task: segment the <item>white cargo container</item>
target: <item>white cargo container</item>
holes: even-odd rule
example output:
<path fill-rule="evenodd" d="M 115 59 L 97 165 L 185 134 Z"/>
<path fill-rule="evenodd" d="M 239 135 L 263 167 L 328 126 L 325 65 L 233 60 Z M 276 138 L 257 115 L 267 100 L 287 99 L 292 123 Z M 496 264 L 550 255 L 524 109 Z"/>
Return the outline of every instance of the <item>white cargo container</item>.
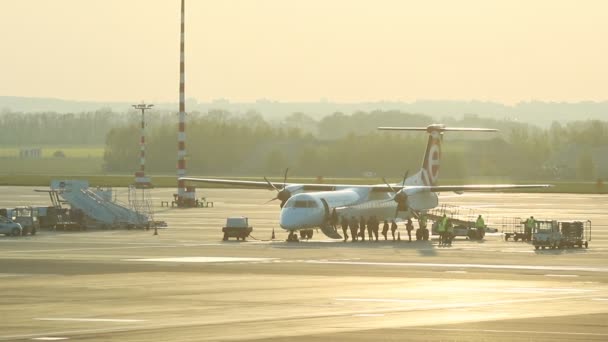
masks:
<path fill-rule="evenodd" d="M 253 229 L 253 227 L 249 226 L 248 219 L 247 217 L 230 217 L 226 219 L 226 225 L 222 228 L 223 236 L 223 240 L 226 241 L 231 237 L 236 237 L 237 241 L 241 238 L 244 242 L 247 236 L 249 236 Z"/>

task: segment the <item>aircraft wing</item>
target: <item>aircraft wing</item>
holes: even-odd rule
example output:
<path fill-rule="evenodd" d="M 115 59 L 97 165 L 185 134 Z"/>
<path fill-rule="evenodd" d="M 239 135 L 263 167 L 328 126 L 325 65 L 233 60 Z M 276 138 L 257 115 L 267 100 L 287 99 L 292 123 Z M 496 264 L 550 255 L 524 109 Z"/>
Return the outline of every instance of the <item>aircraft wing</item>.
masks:
<path fill-rule="evenodd" d="M 226 179 L 204 178 L 181 177 L 180 180 L 222 185 L 245 188 L 259 188 L 263 189 L 274 190 L 274 188 L 281 189 L 285 186 L 296 185 L 301 186 L 303 190 L 312 191 L 334 191 L 337 185 L 333 184 L 308 184 L 292 183 L 272 182 L 258 181 L 236 180 Z"/>
<path fill-rule="evenodd" d="M 368 188 L 375 192 L 392 192 L 393 190 L 386 185 L 382 184 L 371 185 L 337 184 L 311 184 L 289 183 L 276 182 L 254 181 L 225 179 L 184 177 L 179 179 L 182 180 L 245 188 L 258 188 L 272 190 L 273 188 L 281 189 L 285 186 L 295 185 L 300 187 L 305 191 L 333 191 L 339 188 Z M 548 188 L 553 185 L 539 184 L 483 184 L 479 185 L 454 185 L 432 186 L 406 186 L 406 192 L 410 193 L 427 192 L 453 192 L 476 191 L 494 191 L 520 189 Z M 394 187 L 399 189 L 401 185 L 395 184 Z"/>
<path fill-rule="evenodd" d="M 549 188 L 553 185 L 543 184 L 480 184 L 478 185 L 454 185 L 432 186 L 406 186 L 406 191 L 414 193 L 426 191 L 435 192 L 453 192 L 476 191 L 496 191 L 505 190 L 528 189 L 534 189 Z"/>

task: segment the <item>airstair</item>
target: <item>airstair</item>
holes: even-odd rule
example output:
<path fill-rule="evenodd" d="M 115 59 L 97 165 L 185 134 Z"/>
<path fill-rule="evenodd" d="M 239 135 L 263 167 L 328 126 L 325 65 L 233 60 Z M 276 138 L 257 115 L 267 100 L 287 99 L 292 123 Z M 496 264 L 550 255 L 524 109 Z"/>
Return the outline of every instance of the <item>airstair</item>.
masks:
<path fill-rule="evenodd" d="M 143 227 L 149 224 L 150 219 L 147 214 L 151 211 L 143 211 L 143 205 L 138 205 L 138 207 L 129 207 L 112 198 L 113 193 L 111 188 L 89 188 L 88 181 L 78 180 L 53 180 L 51 183 L 51 189 L 57 192 L 58 195 L 74 209 L 78 209 L 89 219 L 104 227 Z"/>

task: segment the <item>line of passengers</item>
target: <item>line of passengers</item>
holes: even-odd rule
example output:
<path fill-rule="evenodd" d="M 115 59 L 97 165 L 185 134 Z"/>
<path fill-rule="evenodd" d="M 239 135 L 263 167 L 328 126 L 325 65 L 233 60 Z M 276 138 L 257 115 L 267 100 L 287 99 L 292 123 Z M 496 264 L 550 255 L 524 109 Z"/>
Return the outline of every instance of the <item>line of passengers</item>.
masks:
<path fill-rule="evenodd" d="M 340 222 L 345 243 L 349 238 L 348 232 L 350 231 L 350 237 L 353 242 L 361 240 L 361 241 L 365 241 L 366 229 L 369 241 L 379 241 L 380 222 L 376 216 L 371 216 L 367 220 L 362 215 L 359 220 L 355 216 L 347 217 L 342 215 Z M 381 233 L 385 241 L 388 240 L 388 232 L 390 228 L 393 242 L 400 237 L 395 235 L 398 228 L 396 221 L 391 219 L 390 225 L 388 220 L 384 220 Z M 412 230 L 414 230 L 414 226 L 410 218 L 408 220 L 406 226 L 409 241 L 412 241 Z M 335 223 L 337 226 L 337 221 Z"/>

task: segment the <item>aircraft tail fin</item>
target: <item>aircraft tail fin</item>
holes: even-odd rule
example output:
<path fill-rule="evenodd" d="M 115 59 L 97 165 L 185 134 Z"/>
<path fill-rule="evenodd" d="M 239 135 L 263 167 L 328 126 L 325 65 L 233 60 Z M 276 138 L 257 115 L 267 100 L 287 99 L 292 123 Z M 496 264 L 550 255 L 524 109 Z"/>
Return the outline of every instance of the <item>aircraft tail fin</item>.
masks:
<path fill-rule="evenodd" d="M 422 181 L 425 185 L 432 186 L 436 185 L 439 177 L 439 173 L 441 156 L 441 145 L 443 137 L 443 133 L 448 131 L 457 132 L 495 132 L 499 131 L 495 129 L 479 128 L 461 128 L 457 127 L 451 128 L 441 124 L 433 124 L 426 127 L 378 127 L 379 130 L 400 131 L 426 131 L 429 135 L 424 157 L 420 173 Z"/>

